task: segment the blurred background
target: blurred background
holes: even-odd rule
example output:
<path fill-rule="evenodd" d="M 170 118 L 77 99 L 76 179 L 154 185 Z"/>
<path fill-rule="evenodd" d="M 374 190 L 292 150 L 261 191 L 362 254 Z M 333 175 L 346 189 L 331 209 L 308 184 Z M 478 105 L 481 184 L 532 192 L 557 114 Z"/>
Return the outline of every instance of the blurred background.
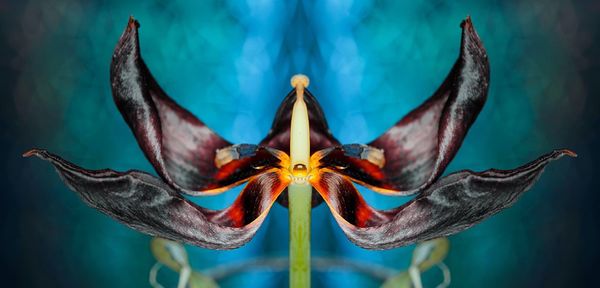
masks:
<path fill-rule="evenodd" d="M 452 272 L 452 287 L 592 287 L 598 280 L 596 270 L 600 247 L 600 196 L 593 180 L 598 180 L 599 119 L 600 59 L 600 1 L 539 0 L 535 1 L 372 1 L 92 1 L 54 0 L 4 1 L 0 1 L 0 88 L 3 103 L 0 107 L 0 139 L 3 153 L 0 221 L 2 286 L 11 287 L 145 287 L 153 260 L 149 247 L 149 237 L 128 228 L 84 205 L 59 179 L 48 163 L 19 156 L 30 147 L 44 147 L 85 168 L 141 169 L 154 174 L 113 103 L 109 83 L 109 64 L 114 47 L 131 14 L 139 20 L 142 54 L 151 71 L 168 94 L 233 143 L 256 143 L 267 133 L 277 106 L 289 90 L 289 78 L 296 73 L 305 73 L 312 79 L 310 88 L 322 105 L 333 132 L 343 143 L 369 142 L 432 94 L 445 77 L 457 57 L 461 31 L 458 24 L 469 14 L 487 49 L 491 65 L 491 83 L 488 101 L 447 173 L 463 169 L 514 168 L 553 149 L 567 147 L 579 153 L 579 158 L 552 162 L 536 186 L 513 207 L 450 239 L 450 251 L 446 263 Z M 362 250 L 347 240 L 324 204 L 313 210 L 312 255 L 342 257 L 402 270 L 409 264 L 412 246 L 385 251 Z M 257 257 L 287 256 L 287 210 L 276 204 L 256 237 L 247 245 L 234 251 L 213 251 L 187 246 L 193 268 L 204 269 Z M 313 287 L 376 287 L 381 283 L 358 273 L 334 270 L 313 273 Z M 224 287 L 281 287 L 287 285 L 287 273 L 252 272 L 240 274 L 218 283 Z M 236 198 L 238 189 L 219 196 L 199 199 L 196 203 L 213 208 L 224 208 Z M 377 208 L 390 208 L 408 200 L 383 197 L 363 189 L 367 201 Z M 424 274 L 427 288 L 441 281 L 439 271 Z M 174 285 L 177 275 L 166 271 L 158 276 L 165 284 Z"/>

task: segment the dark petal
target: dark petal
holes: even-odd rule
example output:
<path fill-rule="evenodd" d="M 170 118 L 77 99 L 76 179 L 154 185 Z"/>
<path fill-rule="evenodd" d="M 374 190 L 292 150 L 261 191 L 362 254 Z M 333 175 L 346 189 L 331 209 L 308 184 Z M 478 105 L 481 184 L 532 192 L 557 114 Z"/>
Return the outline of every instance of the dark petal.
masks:
<path fill-rule="evenodd" d="M 483 172 L 462 171 L 450 175 L 441 179 L 409 202 L 395 209 L 380 211 L 368 206 L 350 181 L 346 177 L 326 168 L 322 170 L 319 177 L 315 177 L 310 181 L 329 206 L 337 221 L 350 240 L 359 246 L 369 249 L 388 249 L 412 244 L 434 238 L 447 236 L 464 230 L 514 204 L 521 195 L 533 186 L 549 162 L 565 155 L 576 156 L 573 152 L 566 150 L 558 150 L 543 156 L 532 162 L 514 170 L 490 170 Z"/>
<path fill-rule="evenodd" d="M 486 100 L 489 80 L 489 66 L 486 52 L 469 18 L 461 23 L 463 31 L 459 57 L 446 79 L 434 94 L 419 107 L 412 111 L 381 136 L 367 145 L 384 150 L 385 164 L 381 170 L 364 161 L 349 160 L 349 166 L 339 172 L 345 174 L 366 185 L 392 190 L 398 195 L 414 194 L 430 185 L 440 176 L 459 148 L 467 132 L 481 110 Z M 329 159 L 323 159 L 322 163 L 326 166 Z"/>
<path fill-rule="evenodd" d="M 201 195 L 201 191 L 217 189 L 219 191 L 225 190 L 228 186 L 237 184 L 265 170 L 251 168 L 261 166 L 267 169 L 279 162 L 274 157 L 270 157 L 272 163 L 268 165 L 257 165 L 253 157 L 248 157 L 242 162 L 234 161 L 230 163 L 229 170 L 219 171 L 215 165 L 216 150 L 232 145 L 212 131 L 188 111 L 176 104 L 161 88 L 152 76 L 141 57 L 138 36 L 138 23 L 131 18 L 115 49 L 112 60 L 110 75 L 114 100 L 122 115 L 134 134 L 141 148 L 160 176 L 170 185 L 188 194 Z M 263 163 L 266 157 L 262 157 Z"/>
<path fill-rule="evenodd" d="M 275 149 L 248 144 L 240 144 L 224 148 L 231 148 L 238 151 L 238 158 L 227 163 L 220 167 L 213 175 L 210 183 L 206 185 L 200 195 L 209 195 L 219 193 L 243 183 L 252 177 L 269 170 L 275 168 L 279 169 L 288 163 L 289 156 Z M 187 191 L 187 194 L 198 195 L 195 191 Z"/>
<path fill-rule="evenodd" d="M 233 204 L 229 208 L 219 211 L 209 210 L 196 205 L 183 197 L 175 190 L 154 176 L 138 171 L 132 171 L 121 173 L 110 170 L 86 170 L 64 160 L 57 156 L 42 150 L 32 150 L 23 155 L 28 157 L 34 155 L 50 162 L 54 166 L 64 182 L 81 197 L 85 203 L 134 229 L 147 234 L 211 249 L 234 249 L 248 242 L 255 234 L 275 200 L 287 185 L 290 180 L 281 176 L 277 169 L 272 169 L 251 179 Z"/>
<path fill-rule="evenodd" d="M 327 168 L 349 177 L 351 180 L 382 194 L 395 195 L 406 192 L 398 192 L 393 184 L 387 181 L 387 176 L 381 167 L 372 162 L 368 161 L 363 154 L 367 146 L 360 144 L 346 144 L 348 145 L 337 146 L 321 150 L 311 156 L 311 163 L 315 163 L 315 169 Z"/>
<path fill-rule="evenodd" d="M 266 137 L 260 143 L 260 145 L 274 148 L 285 152 L 289 154 L 291 120 L 291 116 L 293 105 L 296 99 L 296 91 L 292 90 L 284 99 L 277 111 L 271 129 Z M 313 153 L 322 149 L 341 144 L 332 135 L 321 107 L 315 98 L 308 89 L 304 89 L 304 100 L 306 103 L 309 116 L 311 151 Z"/>

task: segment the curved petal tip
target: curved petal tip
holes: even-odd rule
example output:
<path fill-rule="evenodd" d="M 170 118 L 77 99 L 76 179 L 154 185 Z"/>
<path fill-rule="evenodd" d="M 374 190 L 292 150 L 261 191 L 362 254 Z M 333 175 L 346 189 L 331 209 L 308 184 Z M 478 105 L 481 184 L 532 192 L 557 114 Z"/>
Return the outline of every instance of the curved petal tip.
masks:
<path fill-rule="evenodd" d="M 467 28 L 472 28 L 472 20 L 470 15 L 466 15 L 468 16 L 461 22 L 460 27 L 464 29 Z"/>
<path fill-rule="evenodd" d="M 559 150 L 555 150 L 556 155 L 557 154 L 556 158 L 557 158 L 561 157 L 565 155 L 570 157 L 577 158 L 578 156 L 575 152 L 569 149 L 561 149 Z"/>
<path fill-rule="evenodd" d="M 134 15 L 130 15 L 128 22 L 127 28 L 128 30 L 135 29 L 139 28 L 140 26 L 139 22 L 132 16 Z"/>
<path fill-rule="evenodd" d="M 46 150 L 34 148 L 27 151 L 22 154 L 22 157 L 27 158 L 32 157 L 30 156 L 35 156 L 43 158 L 44 157 L 43 154 L 47 153 Z"/>

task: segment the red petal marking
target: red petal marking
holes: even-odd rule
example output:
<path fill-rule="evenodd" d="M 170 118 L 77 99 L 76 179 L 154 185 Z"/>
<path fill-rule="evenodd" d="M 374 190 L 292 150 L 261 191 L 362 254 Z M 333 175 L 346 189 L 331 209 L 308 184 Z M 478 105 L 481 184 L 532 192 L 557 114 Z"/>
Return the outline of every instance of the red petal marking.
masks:
<path fill-rule="evenodd" d="M 290 183 L 290 178 L 285 176 L 287 171 L 280 169 L 272 169 L 257 176 L 252 177 L 246 186 L 232 205 L 228 208 L 210 216 L 211 221 L 217 221 L 229 223 L 233 227 L 241 227 L 252 224 L 257 219 L 266 216 L 266 213 L 277 198 Z"/>
<path fill-rule="evenodd" d="M 366 227 L 378 224 L 387 219 L 385 215 L 377 211 L 368 205 L 349 179 L 348 178 L 329 169 L 321 169 L 316 172 L 311 173 L 310 182 L 331 209 L 332 213 L 347 222 L 358 227 Z"/>

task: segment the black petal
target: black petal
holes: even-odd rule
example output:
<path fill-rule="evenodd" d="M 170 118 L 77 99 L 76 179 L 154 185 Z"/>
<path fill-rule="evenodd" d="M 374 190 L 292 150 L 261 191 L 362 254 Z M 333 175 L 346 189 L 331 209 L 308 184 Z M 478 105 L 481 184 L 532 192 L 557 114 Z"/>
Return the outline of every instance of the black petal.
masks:
<path fill-rule="evenodd" d="M 233 160 L 227 170 L 219 170 L 215 165 L 216 150 L 232 145 L 211 130 L 188 111 L 178 105 L 163 91 L 151 74 L 141 57 L 138 36 L 138 23 L 131 18 L 115 49 L 112 60 L 110 73 L 114 100 L 122 115 L 134 134 L 141 148 L 160 176 L 170 185 L 185 193 L 193 195 L 202 195 L 206 190 L 221 191 L 245 181 L 250 177 L 278 165 L 279 160 L 265 151 L 256 151 L 260 156 L 249 155 L 242 161 Z"/>
<path fill-rule="evenodd" d="M 388 249 L 412 244 L 434 238 L 446 236 L 462 231 L 514 204 L 521 195 L 532 187 L 539 177 L 548 163 L 565 155 L 576 156 L 573 152 L 566 150 L 558 150 L 543 156 L 532 162 L 514 170 L 490 170 L 483 172 L 461 171 L 443 178 L 424 191 L 411 201 L 395 209 L 383 211 L 368 206 L 349 179 L 327 168 L 322 169 L 319 177 L 315 177 L 310 181 L 329 206 L 337 221 L 350 240 L 359 246 L 370 249 Z"/>

